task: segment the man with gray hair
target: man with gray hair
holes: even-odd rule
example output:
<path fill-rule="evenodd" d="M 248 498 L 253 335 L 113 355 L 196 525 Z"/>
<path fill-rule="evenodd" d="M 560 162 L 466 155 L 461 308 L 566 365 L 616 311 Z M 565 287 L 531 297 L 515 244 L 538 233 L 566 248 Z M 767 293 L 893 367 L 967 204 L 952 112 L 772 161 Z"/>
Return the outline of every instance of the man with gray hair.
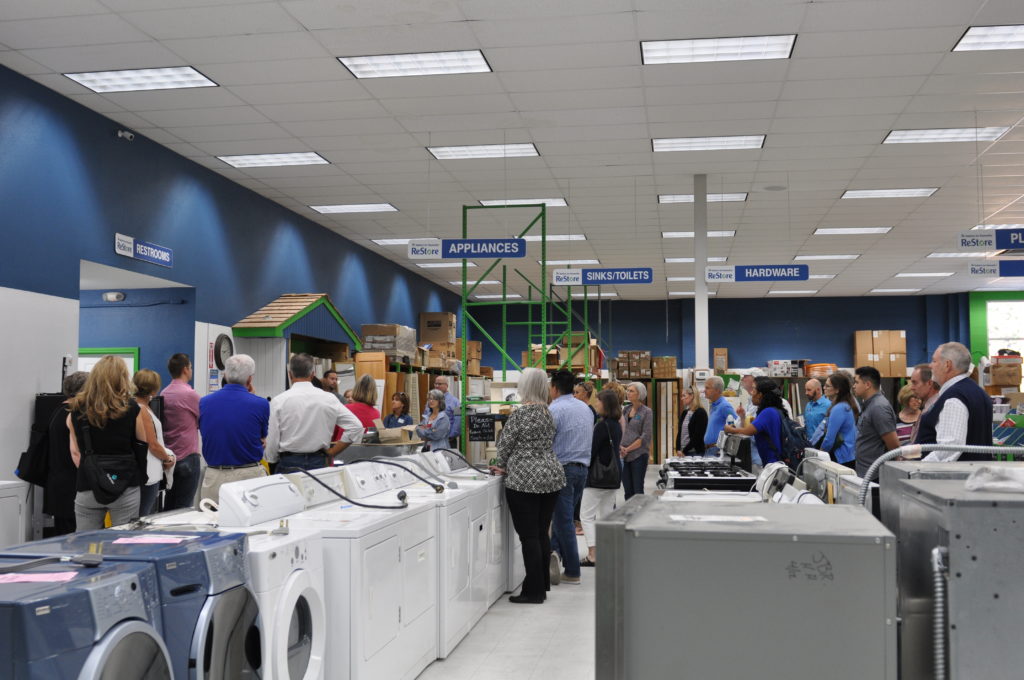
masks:
<path fill-rule="evenodd" d="M 709 421 L 705 436 L 705 457 L 713 457 L 718 455 L 717 440 L 730 416 L 735 420 L 739 420 L 736 411 L 723 395 L 724 389 L 724 382 L 720 376 L 712 376 L 705 381 L 704 392 L 709 404 Z"/>
<path fill-rule="evenodd" d="M 271 400 L 265 452 L 267 462 L 280 464 L 276 472 L 290 472 L 302 469 L 315 469 L 332 465 L 334 456 L 352 443 L 361 441 L 364 431 L 363 425 L 355 415 L 335 397 L 312 385 L 314 359 L 310 355 L 304 353 L 291 356 L 288 373 L 293 386 Z M 345 430 L 341 440 L 336 442 L 330 441 L 335 425 Z"/>
<path fill-rule="evenodd" d="M 266 400 L 251 393 L 256 366 L 251 356 L 236 353 L 225 361 L 224 378 L 226 383 L 222 388 L 203 397 L 199 405 L 199 426 L 203 444 L 202 453 L 206 465 L 201 484 L 200 496 L 219 503 L 219 490 L 224 483 L 266 475 L 266 471 L 260 461 L 263 457 L 263 442 L 268 433 L 269 405 Z"/>
<path fill-rule="evenodd" d="M 920 417 L 921 422 L 915 443 L 921 444 L 992 445 L 992 425 L 993 411 L 991 399 L 977 383 L 969 378 L 971 367 L 971 353 L 962 343 L 950 342 L 939 346 L 933 354 L 931 364 L 932 379 L 941 386 L 933 406 Z M 936 451 L 927 455 L 923 460 L 941 462 L 980 460 L 991 460 L 991 455 L 963 453 L 956 451 Z"/>

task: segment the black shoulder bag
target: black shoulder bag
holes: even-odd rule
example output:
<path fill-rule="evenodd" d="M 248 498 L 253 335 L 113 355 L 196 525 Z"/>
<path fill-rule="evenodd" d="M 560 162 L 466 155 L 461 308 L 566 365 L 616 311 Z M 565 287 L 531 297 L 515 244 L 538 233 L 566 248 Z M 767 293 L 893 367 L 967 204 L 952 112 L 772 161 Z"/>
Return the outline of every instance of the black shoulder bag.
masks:
<path fill-rule="evenodd" d="M 97 502 L 102 505 L 109 505 L 116 501 L 128 487 L 135 484 L 137 472 L 136 455 L 122 455 L 96 454 L 92 446 L 90 426 L 86 417 L 80 417 L 85 447 L 81 454 L 80 467 L 83 475 Z"/>
<path fill-rule="evenodd" d="M 619 467 L 616 452 L 612 449 L 609 463 L 606 465 L 601 462 L 601 456 L 597 455 L 590 466 L 586 485 L 593 488 L 608 489 L 617 489 L 621 483 Z M 614 444 L 609 425 L 605 419 L 604 424 L 608 437 L 609 446 L 613 448 Z"/>

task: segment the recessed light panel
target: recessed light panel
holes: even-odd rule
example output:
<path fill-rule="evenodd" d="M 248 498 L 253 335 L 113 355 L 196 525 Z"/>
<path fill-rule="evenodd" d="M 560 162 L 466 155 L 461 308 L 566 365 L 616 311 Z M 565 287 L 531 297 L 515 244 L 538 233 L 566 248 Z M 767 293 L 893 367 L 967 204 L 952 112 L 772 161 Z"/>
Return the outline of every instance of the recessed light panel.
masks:
<path fill-rule="evenodd" d="M 468 285 L 497 285 L 501 282 L 497 280 L 484 280 L 480 281 L 476 280 L 467 280 L 466 283 Z M 452 285 L 457 285 L 461 287 L 462 281 L 450 281 L 449 283 Z"/>
<path fill-rule="evenodd" d="M 879 234 L 885 234 L 891 231 L 892 227 L 851 227 L 849 228 L 820 228 L 815 230 L 814 235 L 856 235 Z"/>
<path fill-rule="evenodd" d="M 348 57 L 338 57 L 339 61 L 357 78 L 376 78 L 477 73 L 492 72 L 481 51 L 477 50 L 437 52 Z"/>
<path fill-rule="evenodd" d="M 428 151 L 438 160 L 495 158 L 540 156 L 533 143 L 525 143 L 523 144 L 498 144 L 463 146 L 428 147 Z"/>
<path fill-rule="evenodd" d="M 895 275 L 896 278 L 939 278 L 953 276 L 955 272 L 902 272 Z"/>
<path fill-rule="evenodd" d="M 836 277 L 835 275 L 829 274 L 811 274 L 808 279 L 830 280 Z"/>
<path fill-rule="evenodd" d="M 219 159 L 233 167 L 240 168 L 286 166 L 309 165 L 329 164 L 329 162 L 318 154 L 311 152 L 296 153 L 256 154 L 248 155 L 218 156 Z"/>
<path fill-rule="evenodd" d="M 176 89 L 204 87 L 217 87 L 218 85 L 190 66 L 179 67 L 72 73 L 65 73 L 64 75 L 95 92 L 102 93 L 134 91 Z"/>
<path fill-rule="evenodd" d="M 673 291 L 668 294 L 674 296 L 695 296 L 695 291 Z M 713 296 L 717 293 L 713 291 L 708 291 L 708 296 Z"/>
<path fill-rule="evenodd" d="M 450 268 L 458 268 L 462 266 L 462 262 L 431 262 L 429 263 L 417 263 L 417 266 L 421 268 L 437 269 Z M 466 267 L 476 267 L 476 264 L 472 262 L 467 262 Z"/>
<path fill-rule="evenodd" d="M 696 258 L 690 257 L 678 257 L 676 258 L 665 258 L 665 263 L 671 264 L 676 263 L 694 263 Z M 707 262 L 727 262 L 727 257 L 708 257 Z"/>
<path fill-rule="evenodd" d="M 594 259 L 579 259 L 577 260 L 550 260 L 545 263 L 549 266 L 566 266 L 589 265 L 599 265 L 601 261 Z M 543 261 L 538 261 L 538 264 L 543 264 Z"/>
<path fill-rule="evenodd" d="M 892 130 L 882 144 L 921 143 L 965 142 L 986 141 L 995 141 L 1007 131 L 1009 127 L 985 127 L 979 128 L 920 129 L 916 130 Z"/>
<path fill-rule="evenodd" d="M 695 235 L 693 231 L 666 232 L 662 231 L 662 238 L 694 238 Z M 731 238 L 735 236 L 735 230 L 719 230 L 717 231 L 708 231 L 707 234 L 708 238 Z"/>
<path fill-rule="evenodd" d="M 920 288 L 877 288 L 870 291 L 872 293 L 892 294 L 899 293 L 914 293 L 922 291 Z"/>
<path fill-rule="evenodd" d="M 393 212 L 398 210 L 394 206 L 389 203 L 379 203 L 377 204 L 346 204 L 332 205 L 310 206 L 310 208 L 322 214 L 349 213 Z"/>
<path fill-rule="evenodd" d="M 993 251 L 988 251 L 986 252 L 935 252 L 931 253 L 926 257 L 931 258 L 985 258 L 993 256 L 997 253 Z"/>
<path fill-rule="evenodd" d="M 480 204 L 484 206 L 507 206 L 530 205 L 544 204 L 548 207 L 566 207 L 567 204 L 564 198 L 542 198 L 540 199 L 516 199 L 494 200 L 481 200 Z"/>
<path fill-rule="evenodd" d="M 848 255 L 800 255 L 795 257 L 793 261 L 813 261 L 836 260 L 856 260 L 860 255 L 850 254 Z"/>
<path fill-rule="evenodd" d="M 971 51 L 994 50 L 1024 49 L 1024 25 L 1007 25 L 1003 26 L 971 26 L 954 48 L 953 51 Z"/>
<path fill-rule="evenodd" d="M 678 277 L 667 277 L 667 282 L 688 282 L 695 281 L 695 277 L 689 276 L 680 276 Z"/>
<path fill-rule="evenodd" d="M 374 243 L 381 246 L 402 245 L 407 245 L 411 239 L 409 238 L 395 238 L 391 239 L 371 239 Z"/>
<path fill-rule="evenodd" d="M 474 297 L 481 300 L 488 299 L 521 299 L 522 296 L 518 294 L 508 294 L 504 296 L 500 294 L 481 294 L 479 295 L 475 295 Z"/>
<path fill-rule="evenodd" d="M 762 148 L 765 139 L 765 135 L 738 135 L 734 136 L 671 138 L 652 139 L 653 152 L 716 150 L 758 149 Z"/>
<path fill-rule="evenodd" d="M 1024 224 L 980 224 L 972 227 L 972 230 L 993 230 L 1016 229 L 1024 229 Z"/>
<path fill-rule="evenodd" d="M 561 234 L 553 235 L 549 234 L 545 239 L 549 242 L 578 241 L 585 241 L 586 239 L 585 235 L 581 234 Z M 522 237 L 525 241 L 532 242 L 538 242 L 542 240 L 541 235 L 526 235 Z"/>
<path fill-rule="evenodd" d="M 877 198 L 899 198 L 930 197 L 938 188 L 910 188 L 908 189 L 883 189 L 861 190 L 849 190 L 844 193 L 841 198 L 846 199 Z"/>
<path fill-rule="evenodd" d="M 641 41 L 643 65 L 659 64 L 690 63 L 774 59 L 785 59 L 790 58 L 796 35 L 757 36 L 657 41 Z"/>
<path fill-rule="evenodd" d="M 602 297 L 605 298 L 616 297 L 619 295 L 614 292 L 603 292 L 599 293 L 595 292 L 593 293 L 572 293 L 572 298 L 585 298 L 583 297 L 592 298 Z"/>
<path fill-rule="evenodd" d="M 819 290 L 772 290 L 767 292 L 770 295 L 811 295 L 816 294 Z"/>
<path fill-rule="evenodd" d="M 742 202 L 747 200 L 747 192 L 740 193 L 707 194 L 707 202 Z M 694 196 L 692 195 L 659 195 L 658 199 L 660 204 L 680 203 L 694 203 Z"/>

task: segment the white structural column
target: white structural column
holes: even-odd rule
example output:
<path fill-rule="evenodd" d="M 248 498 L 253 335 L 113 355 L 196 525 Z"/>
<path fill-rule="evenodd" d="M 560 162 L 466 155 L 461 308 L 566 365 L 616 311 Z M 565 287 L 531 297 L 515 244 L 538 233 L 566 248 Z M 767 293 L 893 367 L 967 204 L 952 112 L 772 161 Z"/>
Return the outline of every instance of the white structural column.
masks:
<path fill-rule="evenodd" d="M 694 267 L 695 277 L 694 292 L 694 330 L 695 368 L 711 368 L 709 348 L 708 295 L 705 273 L 707 262 L 707 176 L 703 174 L 694 175 Z"/>

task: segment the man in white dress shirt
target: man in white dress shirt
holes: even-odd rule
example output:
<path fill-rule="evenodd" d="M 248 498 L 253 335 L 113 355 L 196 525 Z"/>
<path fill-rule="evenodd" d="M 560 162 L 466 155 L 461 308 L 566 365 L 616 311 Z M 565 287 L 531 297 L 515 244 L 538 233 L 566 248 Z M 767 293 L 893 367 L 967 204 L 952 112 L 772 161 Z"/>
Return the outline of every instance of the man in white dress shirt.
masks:
<path fill-rule="evenodd" d="M 305 353 L 294 355 L 289 362 L 289 375 L 292 387 L 271 400 L 265 456 L 270 464 L 278 463 L 276 472 L 281 473 L 304 469 L 314 469 L 332 465 L 334 455 L 341 452 L 353 442 L 361 441 L 364 431 L 362 424 L 336 397 L 314 386 L 311 381 L 314 363 L 312 357 Z M 342 440 L 335 442 L 331 441 L 336 426 L 345 430 Z"/>

